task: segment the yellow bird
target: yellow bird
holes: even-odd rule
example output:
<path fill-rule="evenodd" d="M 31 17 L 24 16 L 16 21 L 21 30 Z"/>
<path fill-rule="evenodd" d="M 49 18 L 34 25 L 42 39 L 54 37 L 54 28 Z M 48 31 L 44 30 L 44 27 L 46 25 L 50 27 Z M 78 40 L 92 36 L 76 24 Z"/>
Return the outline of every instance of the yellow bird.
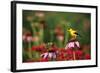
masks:
<path fill-rule="evenodd" d="M 72 37 L 73 38 L 75 38 L 75 40 L 78 34 L 77 31 L 71 28 L 68 30 L 70 34 Z"/>

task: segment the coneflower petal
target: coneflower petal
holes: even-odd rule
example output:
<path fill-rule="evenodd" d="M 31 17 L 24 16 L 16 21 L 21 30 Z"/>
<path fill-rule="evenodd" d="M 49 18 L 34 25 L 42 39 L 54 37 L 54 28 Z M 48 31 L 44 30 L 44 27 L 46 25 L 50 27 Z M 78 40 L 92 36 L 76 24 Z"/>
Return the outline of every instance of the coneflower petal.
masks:
<path fill-rule="evenodd" d="M 80 48 L 80 45 L 78 41 L 75 42 L 75 44 L 78 45 L 76 46 Z"/>

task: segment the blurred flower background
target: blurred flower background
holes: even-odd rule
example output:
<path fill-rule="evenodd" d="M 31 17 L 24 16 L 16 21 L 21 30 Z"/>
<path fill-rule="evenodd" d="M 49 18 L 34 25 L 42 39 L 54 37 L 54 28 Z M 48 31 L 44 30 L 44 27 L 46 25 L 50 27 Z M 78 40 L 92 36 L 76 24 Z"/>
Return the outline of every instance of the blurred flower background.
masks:
<path fill-rule="evenodd" d="M 23 43 L 22 55 L 23 61 L 24 63 L 35 62 L 40 62 L 57 61 L 61 61 L 78 60 L 87 60 L 91 59 L 91 46 L 90 48 L 91 40 L 91 21 L 91 15 L 87 13 L 82 13 L 64 12 L 59 12 L 43 11 L 39 11 L 23 10 L 23 32 L 22 37 Z M 81 35 L 76 37 L 78 38 L 71 40 L 73 39 L 70 34 L 67 30 L 71 28 L 77 30 L 77 32 Z"/>

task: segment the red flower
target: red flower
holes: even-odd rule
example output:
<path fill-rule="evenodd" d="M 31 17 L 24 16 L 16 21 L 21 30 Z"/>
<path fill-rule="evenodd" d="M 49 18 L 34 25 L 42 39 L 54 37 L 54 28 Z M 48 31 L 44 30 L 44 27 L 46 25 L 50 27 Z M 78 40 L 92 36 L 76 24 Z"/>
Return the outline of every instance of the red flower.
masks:
<path fill-rule="evenodd" d="M 33 35 L 29 32 L 28 31 L 25 35 L 27 36 L 25 37 L 31 36 Z"/>
<path fill-rule="evenodd" d="M 32 50 L 35 51 L 42 52 L 40 53 L 45 52 L 47 51 L 44 45 L 41 45 L 37 46 L 32 46 Z"/>
<path fill-rule="evenodd" d="M 83 52 L 80 50 L 76 50 L 75 53 L 76 59 L 79 60 L 83 58 Z"/>
<path fill-rule="evenodd" d="M 57 46 L 54 44 L 52 44 L 50 48 L 50 50 L 55 52 L 56 51 L 58 50 Z"/>
<path fill-rule="evenodd" d="M 65 54 L 63 53 L 59 53 L 57 56 L 56 60 L 59 61 L 64 61 L 65 59 Z"/>
<path fill-rule="evenodd" d="M 64 61 L 64 58 L 60 57 L 57 57 L 56 60 L 59 61 Z"/>
<path fill-rule="evenodd" d="M 66 60 L 74 60 L 74 59 L 73 55 L 67 55 Z"/>
<path fill-rule="evenodd" d="M 75 53 L 79 55 L 82 55 L 84 53 L 80 50 L 76 50 Z"/>
<path fill-rule="evenodd" d="M 64 52 L 64 54 L 67 50 L 63 48 L 59 48 L 59 52 Z"/>
<path fill-rule="evenodd" d="M 86 54 L 85 57 L 85 59 L 91 59 L 91 58 L 90 54 Z"/>
<path fill-rule="evenodd" d="M 32 50 L 35 51 L 36 51 L 37 47 L 38 46 L 32 46 Z"/>
<path fill-rule="evenodd" d="M 58 51 L 57 58 L 56 60 L 58 61 L 62 61 L 66 60 L 66 50 L 62 48 L 61 47 Z"/>
<path fill-rule="evenodd" d="M 73 50 L 71 49 L 67 49 L 66 52 L 68 55 L 72 55 L 73 54 Z"/>
<path fill-rule="evenodd" d="M 41 62 L 45 62 L 50 61 L 46 58 L 47 59 L 42 58 L 38 61 Z"/>

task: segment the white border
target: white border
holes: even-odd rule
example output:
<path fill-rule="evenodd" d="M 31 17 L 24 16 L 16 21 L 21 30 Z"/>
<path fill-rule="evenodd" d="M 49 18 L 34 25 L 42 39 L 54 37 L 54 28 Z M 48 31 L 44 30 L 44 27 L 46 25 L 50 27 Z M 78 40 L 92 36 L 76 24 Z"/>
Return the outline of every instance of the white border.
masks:
<path fill-rule="evenodd" d="M 65 6 L 67 7 L 61 6 L 53 6 L 37 5 L 33 5 L 29 4 L 31 5 L 25 4 L 17 4 L 16 9 L 17 9 L 16 12 L 17 14 L 16 19 L 17 19 L 16 21 L 17 25 L 16 23 L 17 29 L 16 28 L 17 34 L 17 43 L 16 41 L 17 45 L 16 44 L 17 48 L 16 46 L 17 53 L 16 58 L 17 63 L 16 61 L 17 66 L 17 70 L 28 69 L 32 69 L 45 68 L 60 67 L 65 67 L 80 66 L 91 65 L 95 65 L 96 61 L 95 63 L 96 57 L 96 44 L 95 46 L 96 41 L 95 37 L 96 33 L 95 34 L 96 30 L 95 32 L 96 24 L 95 25 L 96 21 L 95 19 L 96 15 L 96 10 L 92 8 L 88 8 L 74 7 L 69 7 Z M 37 10 L 50 11 L 69 12 L 76 12 L 87 13 L 91 13 L 91 33 L 92 31 L 91 36 L 91 40 L 92 38 L 91 43 L 91 48 L 92 46 L 91 53 L 91 58 L 92 56 L 91 60 L 87 60 L 75 61 L 68 61 L 52 62 L 44 62 L 40 63 L 42 62 L 34 63 L 22 63 L 22 10 Z"/>

